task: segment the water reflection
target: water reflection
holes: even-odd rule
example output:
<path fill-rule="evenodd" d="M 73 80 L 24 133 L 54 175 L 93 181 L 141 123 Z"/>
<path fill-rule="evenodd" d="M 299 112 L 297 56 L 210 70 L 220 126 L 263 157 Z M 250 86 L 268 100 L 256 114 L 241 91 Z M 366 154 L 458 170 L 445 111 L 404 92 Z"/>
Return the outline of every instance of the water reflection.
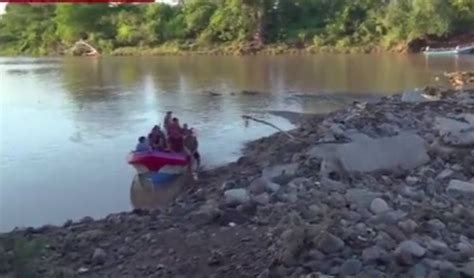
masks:
<path fill-rule="evenodd" d="M 191 175 L 185 174 L 178 177 L 172 181 L 165 184 L 154 185 L 150 178 L 143 174 L 136 174 L 133 178 L 130 190 L 130 198 L 131 204 L 134 209 L 152 209 L 164 207 L 175 199 L 176 196 L 185 188 L 189 187 L 193 182 Z"/>

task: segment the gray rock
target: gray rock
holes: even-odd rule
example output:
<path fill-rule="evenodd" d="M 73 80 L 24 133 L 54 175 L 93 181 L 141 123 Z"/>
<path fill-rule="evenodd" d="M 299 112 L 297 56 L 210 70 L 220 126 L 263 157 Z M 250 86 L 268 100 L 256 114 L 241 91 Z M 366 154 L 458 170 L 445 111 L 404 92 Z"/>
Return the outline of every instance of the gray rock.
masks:
<path fill-rule="evenodd" d="M 393 225 L 382 225 L 382 227 L 381 228 L 388 234 L 397 242 L 401 242 L 406 240 L 407 238 L 407 237 L 397 226 Z"/>
<path fill-rule="evenodd" d="M 473 261 L 466 263 L 460 270 L 461 272 L 470 277 L 474 277 L 474 261 Z"/>
<path fill-rule="evenodd" d="M 105 232 L 102 230 L 98 229 L 94 229 L 92 230 L 84 231 L 77 235 L 77 239 L 80 240 L 85 240 L 92 241 L 97 240 L 104 236 L 105 236 Z"/>
<path fill-rule="evenodd" d="M 420 263 L 414 265 L 410 270 L 411 277 L 414 278 L 427 278 L 428 276 L 428 270 L 426 266 Z"/>
<path fill-rule="evenodd" d="M 429 228 L 437 231 L 442 230 L 446 228 L 446 226 L 441 220 L 437 219 L 432 219 L 427 222 Z"/>
<path fill-rule="evenodd" d="M 396 136 L 376 138 L 377 139 L 360 137 L 350 143 L 334 145 L 336 144 L 318 145 L 308 152 L 308 155 L 314 157 L 322 157 L 326 159 L 332 158 L 336 161 L 340 161 L 342 167 L 345 171 L 352 172 L 369 172 L 381 170 L 389 170 L 402 169 L 409 170 L 429 162 L 429 158 L 424 140 L 416 134 L 406 133 L 402 133 Z"/>
<path fill-rule="evenodd" d="M 95 220 L 92 217 L 88 216 L 84 217 L 79 220 L 79 224 L 80 223 L 84 224 L 91 223 Z"/>
<path fill-rule="evenodd" d="M 438 252 L 443 253 L 448 251 L 449 249 L 448 245 L 444 242 L 439 240 L 431 239 L 427 242 L 427 247 L 429 250 Z"/>
<path fill-rule="evenodd" d="M 231 205 L 237 205 L 246 203 L 250 201 L 250 197 L 249 192 L 245 189 L 232 189 L 224 191 L 224 195 L 226 204 Z"/>
<path fill-rule="evenodd" d="M 290 192 L 292 193 L 282 194 L 280 199 L 285 202 L 294 203 L 296 203 L 298 200 L 298 196 L 296 192 Z"/>
<path fill-rule="evenodd" d="M 374 221 L 376 223 L 383 223 L 387 225 L 394 225 L 408 215 L 404 212 L 400 210 L 394 210 L 392 211 L 388 211 L 380 213 L 379 214 L 375 216 Z"/>
<path fill-rule="evenodd" d="M 286 185 L 297 190 L 303 190 L 312 186 L 313 185 L 315 185 L 308 179 L 303 177 L 300 177 L 293 179 Z"/>
<path fill-rule="evenodd" d="M 459 195 L 470 196 L 474 196 L 474 183 L 466 182 L 458 180 L 451 180 L 447 188 L 447 192 L 452 195 L 458 196 Z"/>
<path fill-rule="evenodd" d="M 454 171 L 450 169 L 445 169 L 437 175 L 436 178 L 437 179 L 439 180 L 448 178 L 454 174 Z"/>
<path fill-rule="evenodd" d="M 419 178 L 411 176 L 408 176 L 405 180 L 408 185 L 414 185 L 418 183 L 419 182 Z"/>
<path fill-rule="evenodd" d="M 347 259 L 342 265 L 340 271 L 340 276 L 344 277 L 347 276 L 354 275 L 358 274 L 361 270 L 362 268 L 362 264 L 359 260 L 355 259 Z"/>
<path fill-rule="evenodd" d="M 93 264 L 101 264 L 105 263 L 107 256 L 106 252 L 103 249 L 99 248 L 95 248 L 95 249 L 92 255 L 91 259 Z"/>
<path fill-rule="evenodd" d="M 430 160 L 426 152 L 425 144 L 422 138 L 413 134 L 401 134 L 396 136 L 376 139 L 368 139 L 361 141 L 357 141 L 342 147 L 341 154 L 341 161 L 345 169 L 349 171 L 369 172 L 379 170 L 391 170 L 399 167 L 403 169 L 410 169 L 424 164 Z"/>
<path fill-rule="evenodd" d="M 345 197 L 348 203 L 349 203 L 358 208 L 365 209 L 369 208 L 370 204 L 371 204 L 372 200 L 382 195 L 379 193 L 372 192 L 365 189 L 358 189 L 354 188 L 356 189 L 350 189 L 346 191 Z"/>
<path fill-rule="evenodd" d="M 146 234 L 142 236 L 142 239 L 146 242 L 150 242 L 152 239 L 152 234 L 150 233 L 146 233 Z"/>
<path fill-rule="evenodd" d="M 474 257 L 474 245 L 471 244 L 467 242 L 461 242 L 457 244 L 457 248 L 461 254 L 467 257 Z"/>
<path fill-rule="evenodd" d="M 292 163 L 288 164 L 278 165 L 266 168 L 263 171 L 262 176 L 267 179 L 271 180 L 281 175 L 286 175 L 291 176 L 295 175 L 299 165 L 298 163 Z"/>
<path fill-rule="evenodd" d="M 324 158 L 320 166 L 320 175 L 322 179 L 338 181 L 342 181 L 346 179 L 347 174 L 343 168 L 340 162 L 336 157 L 332 157 L 328 156 L 328 157 Z"/>
<path fill-rule="evenodd" d="M 406 219 L 408 220 L 398 222 L 398 225 L 404 232 L 412 234 L 410 233 L 413 233 L 418 228 L 418 224 L 414 221 L 411 219 Z"/>
<path fill-rule="evenodd" d="M 375 214 L 383 213 L 384 212 L 390 210 L 390 209 L 386 201 L 380 198 L 376 198 L 371 202 L 370 206 L 370 210 Z"/>
<path fill-rule="evenodd" d="M 388 257 L 388 253 L 383 249 L 378 246 L 373 246 L 363 250 L 362 255 L 362 256 L 364 263 L 372 263 L 378 261 L 384 260 Z"/>
<path fill-rule="evenodd" d="M 279 184 L 272 182 L 270 182 L 265 185 L 265 187 L 266 191 L 270 193 L 274 193 L 279 191 L 281 187 Z"/>
<path fill-rule="evenodd" d="M 376 269 L 366 269 L 354 277 L 359 278 L 383 278 L 387 277 L 387 275 L 381 271 L 380 271 Z"/>
<path fill-rule="evenodd" d="M 326 232 L 325 231 L 322 235 L 314 239 L 317 248 L 323 252 L 327 254 L 334 253 L 340 251 L 345 245 L 344 241 L 342 240 L 338 237 L 330 233 Z"/>
<path fill-rule="evenodd" d="M 408 91 L 403 93 L 401 97 L 401 101 L 403 102 L 410 103 L 419 103 L 431 101 L 435 100 L 439 100 L 438 99 L 434 99 L 431 97 L 426 96 L 428 95 L 423 94 L 423 92 L 419 90 L 415 90 L 413 91 Z"/>
<path fill-rule="evenodd" d="M 211 223 L 217 219 L 221 214 L 222 213 L 218 206 L 218 205 L 217 201 L 213 199 L 209 199 L 196 211 L 191 214 L 195 216 L 196 216 L 204 223 Z"/>
<path fill-rule="evenodd" d="M 456 120 L 448 118 L 442 117 L 435 117 L 435 129 L 437 129 L 441 137 L 443 142 L 449 145 L 456 146 L 465 146 L 465 147 L 474 145 L 474 114 L 464 114 L 461 120 Z"/>
<path fill-rule="evenodd" d="M 348 185 L 342 182 L 332 180 L 328 178 L 322 178 L 321 181 L 320 186 L 321 190 L 328 192 L 336 191 L 337 192 L 343 193 L 346 189 Z"/>
<path fill-rule="evenodd" d="M 249 192 L 256 195 L 263 193 L 266 189 L 266 185 L 269 181 L 266 179 L 262 177 L 261 177 L 251 182 L 251 183 L 248 188 Z"/>
<path fill-rule="evenodd" d="M 429 278 L 462 278 L 460 272 L 456 270 L 444 270 L 440 271 L 433 271 L 434 274 L 429 276 Z M 436 275 L 438 276 L 435 276 Z"/>
<path fill-rule="evenodd" d="M 327 198 L 327 204 L 334 208 L 341 208 L 346 206 L 346 201 L 344 197 L 340 194 L 336 192 L 332 192 Z"/>
<path fill-rule="evenodd" d="M 258 278 L 267 278 L 271 277 L 270 274 L 270 270 L 267 268 L 265 269 L 261 272 L 260 273 L 257 277 Z"/>
<path fill-rule="evenodd" d="M 253 196 L 252 199 L 255 202 L 260 205 L 267 205 L 270 201 L 270 197 L 268 193 L 264 192 L 256 196 Z"/>
<path fill-rule="evenodd" d="M 456 266 L 452 263 L 448 261 L 444 260 L 439 260 L 427 259 L 427 258 L 422 260 L 423 263 L 433 269 L 442 270 L 455 270 L 456 268 Z"/>
<path fill-rule="evenodd" d="M 424 248 L 416 242 L 412 240 L 408 240 L 401 242 L 398 246 L 395 251 L 395 254 L 399 262 L 410 265 L 414 263 L 414 258 L 419 258 L 423 257 L 426 253 L 426 249 Z"/>
<path fill-rule="evenodd" d="M 385 232 L 381 231 L 382 232 L 379 232 L 375 239 L 376 241 L 377 246 L 378 246 L 387 250 L 390 250 L 395 248 L 397 244 L 393 238 Z"/>
<path fill-rule="evenodd" d="M 361 222 L 358 223 L 354 226 L 355 230 L 358 234 L 364 234 L 364 236 L 367 232 L 367 228 L 368 229 L 366 224 Z"/>

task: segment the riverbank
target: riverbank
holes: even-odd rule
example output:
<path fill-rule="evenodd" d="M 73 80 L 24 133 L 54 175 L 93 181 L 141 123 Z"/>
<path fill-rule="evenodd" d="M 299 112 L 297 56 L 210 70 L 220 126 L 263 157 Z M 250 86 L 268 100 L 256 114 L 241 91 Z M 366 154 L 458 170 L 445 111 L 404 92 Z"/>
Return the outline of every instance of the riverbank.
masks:
<path fill-rule="evenodd" d="M 474 32 L 462 34 L 441 39 L 437 38 L 417 39 L 410 42 L 400 42 L 389 47 L 385 46 L 379 42 L 355 45 L 317 45 L 311 44 L 307 45 L 303 44 L 297 46 L 293 44 L 281 43 L 258 46 L 250 42 L 231 43 L 225 44 L 205 46 L 200 46 L 195 43 L 191 42 L 182 43 L 174 41 L 168 42 L 161 45 L 152 47 L 148 46 L 141 46 L 119 47 L 106 51 L 102 51 L 101 55 L 112 56 L 156 56 L 177 55 L 181 56 L 204 55 L 268 55 L 301 55 L 324 54 L 356 54 L 391 53 L 408 54 L 421 53 L 426 46 L 433 48 L 453 48 L 459 45 L 466 45 L 474 43 Z M 16 56 L 16 50 L 8 47 L 3 49 L 0 46 L 0 56 Z M 58 51 L 53 51 L 49 53 L 43 53 L 47 56 L 62 56 L 66 54 Z M 68 49 L 69 47 L 63 46 L 62 49 Z"/>
<path fill-rule="evenodd" d="M 212 56 L 215 55 L 280 55 L 288 54 L 293 55 L 306 55 L 327 53 L 342 54 L 375 53 L 384 53 L 405 52 L 406 48 L 398 48 L 389 50 L 382 47 L 376 46 L 319 46 L 297 47 L 286 44 L 282 44 L 266 45 L 262 47 L 255 47 L 248 43 L 238 43 L 223 45 L 204 47 L 197 47 L 191 44 L 180 44 L 171 42 L 155 47 L 119 47 L 109 51 L 101 52 L 101 55 L 110 56 L 161 56 L 176 55 L 183 56 L 206 55 Z M 21 54 L 17 54 L 15 49 L 8 48 L 0 49 L 0 56 L 10 57 L 21 56 Z M 58 51 L 51 51 L 47 53 L 43 53 L 38 56 L 64 56 L 69 55 Z"/>
<path fill-rule="evenodd" d="M 96 221 L 88 217 L 76 222 L 69 221 L 60 227 L 47 226 L 14 231 L 0 236 L 0 274 L 16 272 L 22 278 L 28 271 L 42 277 L 199 277 L 319 277 L 324 274 L 334 277 L 403 277 L 408 275 L 419 277 L 470 277 L 474 276 L 474 205 L 472 198 L 474 191 L 474 92 L 431 91 L 429 96 L 416 92 L 383 98 L 367 103 L 355 103 L 350 107 L 322 116 L 305 116 L 300 118 L 299 127 L 288 134 L 280 133 L 248 143 L 241 159 L 226 166 L 202 173 L 200 181 L 166 209 L 152 212 L 141 211 L 118 213 Z"/>
<path fill-rule="evenodd" d="M 109 55 L 120 56 L 143 56 L 166 55 L 253 55 L 257 54 L 268 55 L 280 55 L 284 54 L 297 55 L 305 55 L 331 53 L 337 54 L 384 53 L 398 53 L 402 54 L 415 53 L 421 53 L 425 47 L 436 48 L 453 48 L 459 45 L 468 45 L 474 43 L 474 32 L 469 32 L 444 38 L 433 38 L 417 39 L 410 42 L 405 42 L 401 41 L 390 46 L 383 45 L 381 42 L 374 42 L 354 45 L 350 44 L 324 45 L 306 44 L 302 43 L 297 46 L 284 43 L 274 44 L 269 44 L 262 46 L 256 46 L 249 42 L 227 44 L 204 47 L 200 47 L 194 44 L 181 44 L 173 42 L 164 44 L 157 47 L 122 47 L 113 50 Z"/>
<path fill-rule="evenodd" d="M 124 47 L 113 50 L 109 55 L 116 56 L 149 56 L 172 55 L 231 55 L 289 55 L 306 55 L 327 53 L 342 54 L 371 53 L 385 53 L 393 52 L 393 50 L 387 50 L 381 47 L 373 46 L 323 46 L 317 47 L 313 46 L 303 47 L 296 47 L 286 44 L 266 45 L 262 47 L 256 47 L 248 43 L 240 43 L 236 44 L 200 48 L 187 45 L 167 44 L 157 47 Z"/>

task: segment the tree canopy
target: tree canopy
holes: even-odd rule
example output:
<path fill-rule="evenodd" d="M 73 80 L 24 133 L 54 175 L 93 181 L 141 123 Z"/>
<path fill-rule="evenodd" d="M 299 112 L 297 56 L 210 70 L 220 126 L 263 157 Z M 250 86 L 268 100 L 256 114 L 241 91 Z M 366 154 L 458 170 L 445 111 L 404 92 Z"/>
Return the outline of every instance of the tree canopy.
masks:
<path fill-rule="evenodd" d="M 336 46 L 381 45 L 389 47 L 401 42 L 407 42 L 428 37 L 442 37 L 474 30 L 474 1 L 469 0 L 275 0 L 181 0 L 179 5 L 170 5 L 159 3 L 128 5 L 86 4 L 75 5 L 67 4 L 7 4 L 6 13 L 0 18 L 0 49 L 8 49 L 14 54 L 41 54 L 54 53 L 79 39 L 88 39 L 103 51 L 110 51 L 119 47 L 153 47 L 170 42 L 181 44 L 210 45 L 246 42 L 254 40 L 257 33 L 266 44 L 283 43 L 293 46 Z"/>

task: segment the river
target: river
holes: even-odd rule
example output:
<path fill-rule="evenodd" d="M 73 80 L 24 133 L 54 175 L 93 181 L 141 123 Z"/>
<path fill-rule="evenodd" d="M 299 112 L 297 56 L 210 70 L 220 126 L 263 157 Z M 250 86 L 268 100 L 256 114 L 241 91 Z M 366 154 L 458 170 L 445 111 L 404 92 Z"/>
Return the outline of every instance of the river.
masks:
<path fill-rule="evenodd" d="M 262 112 L 276 110 L 318 113 L 328 112 L 359 99 L 366 99 L 426 85 L 447 84 L 441 76 L 444 71 L 474 69 L 473 55 L 456 58 L 451 57 L 426 59 L 422 56 L 362 55 L 315 55 L 311 56 L 185 57 L 115 57 L 93 58 L 0 58 L 0 231 L 8 231 L 17 226 L 36 226 L 49 223 L 60 224 L 69 219 L 78 219 L 84 216 L 102 217 L 109 213 L 130 210 L 130 185 L 135 171 L 125 163 L 126 154 L 135 146 L 138 135 L 145 135 L 153 125 L 161 122 L 165 111 L 172 110 L 180 119 L 198 130 L 204 166 L 208 168 L 224 164 L 237 159 L 244 142 L 276 132 L 271 128 L 257 123 L 246 127 L 240 116 L 244 114 L 254 114 L 285 129 L 293 127 L 288 121 Z M 241 90 L 258 91 L 258 94 L 241 94 Z M 212 96 L 209 91 L 221 94 Z"/>

